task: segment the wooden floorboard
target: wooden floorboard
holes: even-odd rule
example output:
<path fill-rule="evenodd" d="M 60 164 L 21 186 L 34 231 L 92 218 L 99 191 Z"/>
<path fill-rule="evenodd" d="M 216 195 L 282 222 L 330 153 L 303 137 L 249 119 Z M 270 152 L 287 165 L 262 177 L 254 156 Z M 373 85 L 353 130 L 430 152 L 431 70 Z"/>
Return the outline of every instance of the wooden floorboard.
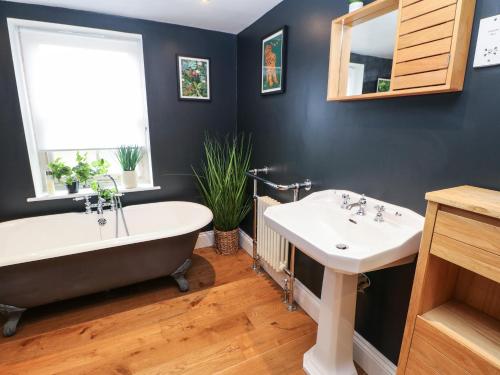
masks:
<path fill-rule="evenodd" d="M 212 248 L 197 250 L 193 258 L 193 266 L 187 276 L 191 286 L 190 293 L 180 293 L 172 280 L 164 278 L 112 291 L 33 309 L 26 314 L 15 337 L 0 340 L 0 374 L 5 375 L 74 375 L 95 374 L 140 375 L 277 374 L 302 374 L 302 356 L 315 342 L 317 325 L 302 310 L 290 314 L 281 301 L 281 289 L 265 275 L 258 276 L 250 269 L 251 259 L 242 251 L 235 256 L 227 257 L 216 255 Z"/>

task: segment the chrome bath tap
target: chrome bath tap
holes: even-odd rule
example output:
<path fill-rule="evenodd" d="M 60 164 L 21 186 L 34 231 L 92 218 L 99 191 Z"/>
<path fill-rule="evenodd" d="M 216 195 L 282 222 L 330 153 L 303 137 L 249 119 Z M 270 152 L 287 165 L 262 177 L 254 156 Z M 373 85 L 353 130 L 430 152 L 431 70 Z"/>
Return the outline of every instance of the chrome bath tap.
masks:
<path fill-rule="evenodd" d="M 363 216 L 367 215 L 366 214 L 366 209 L 367 201 L 365 197 L 365 195 L 362 195 L 359 201 L 355 203 L 347 204 L 345 207 L 345 209 L 350 210 L 355 207 L 358 207 L 358 212 L 357 210 L 356 215 Z"/>
<path fill-rule="evenodd" d="M 110 175 L 103 175 L 112 181 L 115 191 L 111 194 L 111 198 L 109 202 L 102 196 L 100 190 L 97 195 L 97 203 L 92 204 L 90 200 L 90 196 L 86 195 L 81 197 L 74 198 L 74 201 L 85 201 L 85 214 L 91 215 L 94 209 L 98 216 L 98 223 L 101 227 L 107 224 L 107 220 L 104 216 L 104 210 L 109 207 L 110 211 L 115 212 L 115 231 L 117 239 L 119 235 L 119 228 L 118 217 L 120 212 L 126 236 L 130 235 L 128 227 L 123 210 L 123 206 L 120 198 L 125 194 L 119 193 L 118 186 L 114 178 Z"/>

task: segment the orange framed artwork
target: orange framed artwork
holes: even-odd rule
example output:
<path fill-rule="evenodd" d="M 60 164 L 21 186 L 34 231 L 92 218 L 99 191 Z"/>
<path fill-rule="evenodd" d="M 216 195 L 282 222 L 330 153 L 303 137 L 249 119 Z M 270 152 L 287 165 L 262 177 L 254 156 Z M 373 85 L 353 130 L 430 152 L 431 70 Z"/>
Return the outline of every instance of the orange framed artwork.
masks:
<path fill-rule="evenodd" d="M 266 95 L 281 94 L 285 92 L 286 82 L 286 68 L 287 46 L 287 26 L 283 26 L 282 28 L 262 38 L 262 59 L 261 82 L 261 95 Z"/>

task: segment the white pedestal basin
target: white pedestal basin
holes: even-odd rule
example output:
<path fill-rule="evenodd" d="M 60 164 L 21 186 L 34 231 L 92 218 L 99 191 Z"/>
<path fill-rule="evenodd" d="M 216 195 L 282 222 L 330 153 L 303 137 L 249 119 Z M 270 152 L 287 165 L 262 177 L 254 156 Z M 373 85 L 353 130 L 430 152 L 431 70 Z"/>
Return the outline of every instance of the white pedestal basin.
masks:
<path fill-rule="evenodd" d="M 351 203 L 357 203 L 362 197 L 358 194 L 346 191 L 329 190 L 313 194 L 298 202 L 268 208 L 265 213 L 266 224 L 287 239 L 303 252 L 325 266 L 318 330 L 316 345 L 304 355 L 304 370 L 310 375 L 357 375 L 353 360 L 353 342 L 358 274 L 364 272 L 395 266 L 412 261 L 418 251 L 424 218 L 413 211 L 371 198 L 366 197 L 365 216 L 357 215 L 358 207 L 354 207 L 350 210 L 342 208 L 343 195 L 349 195 Z M 385 206 L 382 222 L 376 222 L 377 206 Z"/>

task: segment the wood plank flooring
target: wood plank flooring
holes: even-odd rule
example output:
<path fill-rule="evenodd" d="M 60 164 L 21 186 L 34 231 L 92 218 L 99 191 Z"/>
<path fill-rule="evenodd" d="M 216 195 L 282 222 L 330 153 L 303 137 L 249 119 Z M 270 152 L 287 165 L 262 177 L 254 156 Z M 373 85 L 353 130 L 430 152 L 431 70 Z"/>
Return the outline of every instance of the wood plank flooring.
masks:
<path fill-rule="evenodd" d="M 250 269 L 251 260 L 244 251 L 233 257 L 218 256 L 209 248 L 196 251 L 188 277 L 192 290 L 186 294 L 180 293 L 172 280 L 165 278 L 113 291 L 37 308 L 27 312 L 14 338 L 0 338 L 0 375 L 107 374 L 125 375 L 138 374 L 143 375 L 278 374 L 302 374 L 302 355 L 315 343 L 317 324 L 302 311 L 289 313 L 281 302 L 281 289 L 265 275 L 257 276 Z"/>

